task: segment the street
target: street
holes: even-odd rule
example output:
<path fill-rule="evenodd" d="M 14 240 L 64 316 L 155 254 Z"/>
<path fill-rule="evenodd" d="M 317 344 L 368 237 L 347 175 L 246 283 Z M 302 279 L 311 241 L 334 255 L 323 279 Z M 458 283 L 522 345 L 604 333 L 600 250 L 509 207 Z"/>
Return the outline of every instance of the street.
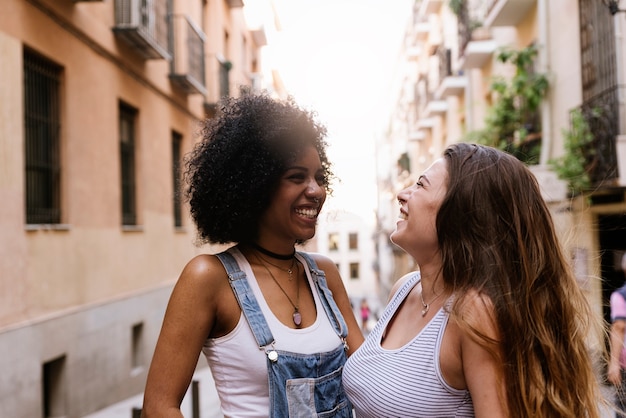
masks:
<path fill-rule="evenodd" d="M 219 408 L 219 400 L 209 368 L 205 367 L 195 373 L 193 379 L 199 383 L 200 413 L 200 417 L 193 417 L 192 410 L 192 403 L 191 390 L 188 391 L 183 401 L 181 408 L 183 415 L 187 418 L 223 418 Z M 133 418 L 133 408 L 141 408 L 143 398 L 143 394 L 139 394 L 109 407 L 83 417 L 81 418 Z"/>

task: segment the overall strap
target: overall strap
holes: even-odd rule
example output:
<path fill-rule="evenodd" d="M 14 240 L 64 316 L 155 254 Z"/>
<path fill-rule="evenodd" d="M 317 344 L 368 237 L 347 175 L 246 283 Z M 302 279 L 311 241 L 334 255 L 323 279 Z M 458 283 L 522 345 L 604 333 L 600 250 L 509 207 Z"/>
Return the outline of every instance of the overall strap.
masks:
<path fill-rule="evenodd" d="M 268 325 L 249 284 L 246 278 L 246 274 L 240 269 L 238 264 L 232 255 L 229 252 L 225 251 L 216 255 L 223 265 L 227 272 L 229 281 L 240 307 L 249 325 L 260 348 L 272 345 L 274 340 Z"/>
<path fill-rule="evenodd" d="M 298 254 L 304 258 L 308 265 L 311 275 L 313 281 L 320 298 L 321 304 L 323 305 L 329 320 L 335 329 L 337 333 L 344 342 L 347 335 L 347 326 L 342 315 L 337 306 L 332 295 L 332 293 L 328 287 L 324 271 L 319 269 L 317 265 L 310 255 L 304 252 L 298 252 Z"/>

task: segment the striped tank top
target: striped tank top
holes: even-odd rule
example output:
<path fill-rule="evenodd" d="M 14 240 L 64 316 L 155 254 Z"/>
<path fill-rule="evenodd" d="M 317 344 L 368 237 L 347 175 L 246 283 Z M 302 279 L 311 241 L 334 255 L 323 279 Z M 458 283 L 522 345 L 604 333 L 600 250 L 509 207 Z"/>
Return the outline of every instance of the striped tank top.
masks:
<path fill-rule="evenodd" d="M 361 347 L 349 357 L 343 372 L 343 383 L 346 393 L 353 404 L 358 418 L 465 417 L 474 417 L 473 405 L 468 391 L 455 389 L 446 383 L 440 370 L 439 357 L 441 343 L 448 319 L 448 314 L 441 308 L 421 332 L 403 347 L 390 350 L 384 349 L 380 344 L 382 335 L 397 309 L 420 279 L 419 273 L 414 273 L 412 277 L 399 289 L 385 309 L 380 319 Z"/>

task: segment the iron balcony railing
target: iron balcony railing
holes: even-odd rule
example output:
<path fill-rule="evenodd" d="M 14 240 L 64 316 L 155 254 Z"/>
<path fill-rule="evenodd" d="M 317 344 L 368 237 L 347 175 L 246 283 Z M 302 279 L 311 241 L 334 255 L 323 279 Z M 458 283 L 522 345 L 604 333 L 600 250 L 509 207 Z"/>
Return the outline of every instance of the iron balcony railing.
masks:
<path fill-rule="evenodd" d="M 619 131 L 620 121 L 620 110 L 619 96 L 626 97 L 626 85 L 610 88 L 585 101 L 579 108 L 593 135 L 593 140 L 590 146 L 590 151 L 587 155 L 587 171 L 594 187 L 605 186 L 610 186 L 615 183 L 619 175 L 616 146 L 617 135 L 625 133 Z"/>
<path fill-rule="evenodd" d="M 205 36 L 203 32 L 185 15 L 172 15 L 170 21 L 171 26 L 170 35 L 170 50 L 172 57 L 170 75 L 170 79 L 188 94 L 198 93 L 205 95 L 207 93 L 205 81 L 205 56 L 204 52 Z"/>

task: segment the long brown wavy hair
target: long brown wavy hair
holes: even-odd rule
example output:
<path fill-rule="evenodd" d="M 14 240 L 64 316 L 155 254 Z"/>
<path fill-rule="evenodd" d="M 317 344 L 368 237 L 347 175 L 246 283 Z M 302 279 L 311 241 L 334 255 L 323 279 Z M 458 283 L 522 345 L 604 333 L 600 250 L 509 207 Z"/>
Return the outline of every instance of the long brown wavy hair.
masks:
<path fill-rule="evenodd" d="M 560 246 L 549 210 L 542 197 L 536 179 L 526 166 L 514 157 L 500 150 L 476 144 L 459 143 L 449 147 L 443 152 L 448 165 L 449 180 L 447 192 L 437 216 L 437 228 L 443 263 L 442 272 L 445 285 L 457 295 L 450 312 L 453 318 L 497 357 L 502 366 L 501 375 L 510 417 L 550 417 L 599 418 L 600 385 L 587 342 L 591 331 L 600 337 L 605 330 L 602 318 L 593 311 L 581 290 Z M 464 316 L 465 295 L 478 293 L 489 300 L 499 335 L 498 341 L 491 340 L 477 330 L 471 319 Z"/>

